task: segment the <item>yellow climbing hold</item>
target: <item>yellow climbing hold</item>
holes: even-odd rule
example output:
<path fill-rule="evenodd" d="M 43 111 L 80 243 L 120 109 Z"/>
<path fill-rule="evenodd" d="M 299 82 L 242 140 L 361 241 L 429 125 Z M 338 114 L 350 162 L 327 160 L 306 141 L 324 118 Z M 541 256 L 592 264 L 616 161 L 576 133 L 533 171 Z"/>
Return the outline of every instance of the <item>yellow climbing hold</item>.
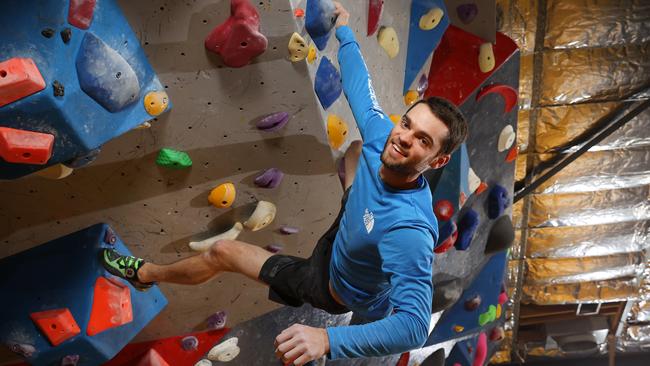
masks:
<path fill-rule="evenodd" d="M 378 33 L 378 41 L 380 45 L 386 52 L 390 58 L 394 58 L 398 55 L 399 51 L 399 41 L 395 29 L 391 27 L 381 27 Z"/>
<path fill-rule="evenodd" d="M 406 106 L 410 106 L 412 105 L 418 100 L 419 96 L 418 92 L 414 90 L 409 90 L 404 97 L 404 101 Z"/>
<path fill-rule="evenodd" d="M 236 192 L 234 184 L 229 182 L 220 185 L 215 188 L 211 191 L 209 195 L 208 200 L 211 204 L 218 208 L 226 208 L 230 207 L 233 203 L 236 196 Z"/>
<path fill-rule="evenodd" d="M 288 45 L 288 49 L 290 54 L 290 59 L 292 62 L 296 62 L 304 60 L 307 56 L 307 48 L 305 40 L 298 33 L 294 32 L 291 37 Z"/>
<path fill-rule="evenodd" d="M 420 29 L 427 31 L 435 28 L 439 24 L 443 17 L 444 13 L 442 9 L 436 7 L 432 9 L 420 18 L 419 25 Z"/>
<path fill-rule="evenodd" d="M 316 60 L 317 56 L 317 54 L 316 47 L 312 44 L 310 44 L 308 53 L 307 58 L 308 63 L 312 63 Z"/>
<path fill-rule="evenodd" d="M 390 113 L 389 118 L 395 125 L 399 123 L 401 120 L 401 115 L 393 114 L 391 114 Z"/>
<path fill-rule="evenodd" d="M 163 91 L 151 91 L 145 95 L 144 100 L 144 107 L 148 114 L 153 116 L 157 116 L 164 112 L 167 109 L 169 102 L 167 93 Z"/>
<path fill-rule="evenodd" d="M 502 312 L 502 308 L 501 304 L 498 304 L 496 310 L 496 319 L 499 319 L 501 316 Z"/>
<path fill-rule="evenodd" d="M 495 61 L 492 44 L 489 42 L 481 44 L 479 51 L 479 67 L 482 73 L 486 73 L 492 70 L 495 66 Z"/>
<path fill-rule="evenodd" d="M 46 168 L 36 172 L 35 174 L 41 177 L 54 180 L 58 179 L 62 179 L 68 176 L 72 173 L 74 169 L 66 166 L 60 163 Z"/>
<path fill-rule="evenodd" d="M 453 328 L 454 331 L 458 333 L 462 332 L 464 329 L 464 327 L 459 325 L 455 325 Z"/>
<path fill-rule="evenodd" d="M 346 138 L 348 130 L 348 127 L 345 121 L 338 116 L 333 114 L 328 116 L 327 127 L 327 133 L 330 146 L 334 149 L 338 149 L 344 142 Z"/>

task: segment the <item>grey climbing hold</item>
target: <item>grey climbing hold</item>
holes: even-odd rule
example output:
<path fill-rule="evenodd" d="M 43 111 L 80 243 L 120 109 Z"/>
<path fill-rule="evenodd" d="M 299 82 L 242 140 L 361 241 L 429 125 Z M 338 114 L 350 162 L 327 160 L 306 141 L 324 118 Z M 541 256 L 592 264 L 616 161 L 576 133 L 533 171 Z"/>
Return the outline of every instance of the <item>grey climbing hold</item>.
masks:
<path fill-rule="evenodd" d="M 78 363 L 80 359 L 80 356 L 75 354 L 76 355 L 68 355 L 62 358 L 61 362 L 61 366 L 76 366 Z"/>
<path fill-rule="evenodd" d="M 278 112 L 266 116 L 259 120 L 256 124 L 257 128 L 264 131 L 269 132 L 277 131 L 278 130 L 285 126 L 289 119 L 289 113 L 285 112 Z"/>
<path fill-rule="evenodd" d="M 222 329 L 225 327 L 227 319 L 227 315 L 225 311 L 218 311 L 213 314 L 207 319 L 207 326 L 209 329 L 216 330 Z"/>
<path fill-rule="evenodd" d="M 183 338 L 182 338 L 181 342 L 182 344 L 182 348 L 186 351 L 192 351 L 197 349 L 199 344 L 199 340 L 194 336 L 187 336 Z"/>
<path fill-rule="evenodd" d="M 285 225 L 280 228 L 280 232 L 283 234 L 288 235 L 295 234 L 299 232 L 299 228 Z"/>

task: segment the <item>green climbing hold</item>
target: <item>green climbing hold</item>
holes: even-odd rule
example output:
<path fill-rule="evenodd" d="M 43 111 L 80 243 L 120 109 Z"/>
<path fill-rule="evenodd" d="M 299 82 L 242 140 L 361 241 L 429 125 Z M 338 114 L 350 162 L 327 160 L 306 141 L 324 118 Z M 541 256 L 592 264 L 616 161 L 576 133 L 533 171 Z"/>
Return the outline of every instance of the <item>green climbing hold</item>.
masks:
<path fill-rule="evenodd" d="M 479 326 L 483 326 L 487 324 L 497 319 L 496 318 L 497 309 L 494 305 L 490 305 L 487 312 L 483 313 L 479 315 Z"/>
<path fill-rule="evenodd" d="M 161 166 L 176 169 L 182 169 L 187 168 L 192 166 L 192 160 L 186 152 L 173 150 L 174 149 L 164 148 L 160 150 L 160 151 L 156 160 L 156 163 Z"/>

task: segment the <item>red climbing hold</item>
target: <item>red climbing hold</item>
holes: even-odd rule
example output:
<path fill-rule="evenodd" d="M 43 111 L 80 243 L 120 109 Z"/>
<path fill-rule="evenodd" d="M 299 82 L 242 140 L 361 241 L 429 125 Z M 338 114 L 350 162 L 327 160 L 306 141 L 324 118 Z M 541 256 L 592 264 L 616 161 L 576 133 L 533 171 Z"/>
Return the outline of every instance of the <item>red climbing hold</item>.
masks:
<path fill-rule="evenodd" d="M 83 30 L 88 29 L 92 21 L 96 2 L 96 0 L 70 0 L 69 10 L 68 15 L 68 23 L 78 28 Z"/>
<path fill-rule="evenodd" d="M 87 335 L 93 336 L 106 330 L 115 327 L 131 322 L 133 319 L 133 314 L 129 287 L 116 279 L 108 279 L 104 277 L 98 277 L 95 283 L 94 289 L 93 302 L 89 322 L 87 328 Z"/>
<path fill-rule="evenodd" d="M 438 246 L 434 249 L 434 253 L 440 254 L 445 252 L 451 248 L 455 243 L 457 239 L 458 235 L 457 227 L 455 223 L 451 222 L 452 227 L 452 233 Z"/>
<path fill-rule="evenodd" d="M 143 356 L 137 364 L 137 366 L 169 366 L 169 364 L 156 350 L 152 348 Z"/>
<path fill-rule="evenodd" d="M 444 221 L 448 221 L 452 217 L 454 213 L 454 209 L 452 203 L 448 200 L 443 199 L 435 203 L 434 210 L 435 215 L 438 219 Z"/>
<path fill-rule="evenodd" d="M 12 163 L 35 164 L 43 165 L 51 158 L 54 136 L 50 134 L 36 132 L 16 129 L 5 127 L 0 127 L 0 157 L 6 161 Z"/>
<path fill-rule="evenodd" d="M 260 22 L 259 15 L 255 7 L 247 0 L 231 0 L 231 16 L 223 23 L 215 28 L 208 36 L 205 41 L 205 46 L 207 50 L 214 52 L 220 55 L 225 65 L 232 67 L 242 67 L 250 63 L 253 58 L 261 54 L 266 50 L 268 42 L 265 36 L 259 32 L 259 26 Z"/>
<path fill-rule="evenodd" d="M 519 147 L 516 145 L 510 149 L 505 159 L 506 162 L 510 162 L 514 161 L 517 157 L 519 152 Z"/>
<path fill-rule="evenodd" d="M 504 108 L 504 113 L 510 112 L 517 102 L 518 95 L 516 90 L 510 86 L 503 84 L 494 84 L 483 87 L 476 96 L 476 100 L 479 101 L 486 95 L 492 93 L 498 93 L 503 97 L 505 105 Z"/>
<path fill-rule="evenodd" d="M 0 63 L 0 107 L 8 104 L 28 96 L 44 89 L 45 87 L 45 82 L 33 60 L 30 58 L 11 58 Z"/>
<path fill-rule="evenodd" d="M 369 0 L 368 21 L 367 36 L 371 36 L 377 31 L 378 27 L 379 21 L 383 7 L 383 0 Z"/>
<path fill-rule="evenodd" d="M 305 12 L 304 9 L 300 8 L 296 8 L 294 11 L 294 16 L 298 18 L 301 18 L 305 16 Z"/>
<path fill-rule="evenodd" d="M 404 352 L 406 353 L 402 353 L 397 363 L 396 362 L 396 366 L 408 366 L 410 358 L 410 352 Z"/>
<path fill-rule="evenodd" d="M 53 310 L 31 313 L 30 317 L 33 321 L 49 340 L 52 346 L 56 346 L 68 339 L 71 338 L 80 333 L 80 329 L 68 308 L 62 308 Z"/>

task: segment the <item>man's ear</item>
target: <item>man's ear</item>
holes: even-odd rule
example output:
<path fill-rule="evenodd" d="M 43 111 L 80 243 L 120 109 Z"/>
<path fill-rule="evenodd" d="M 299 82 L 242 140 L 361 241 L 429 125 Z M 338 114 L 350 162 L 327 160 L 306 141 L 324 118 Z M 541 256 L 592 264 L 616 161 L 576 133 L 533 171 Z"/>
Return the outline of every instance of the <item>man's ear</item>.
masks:
<path fill-rule="evenodd" d="M 440 155 L 435 158 L 434 159 L 429 165 L 432 169 L 438 169 L 444 166 L 449 162 L 451 158 L 451 154 L 443 154 L 445 155 Z"/>

